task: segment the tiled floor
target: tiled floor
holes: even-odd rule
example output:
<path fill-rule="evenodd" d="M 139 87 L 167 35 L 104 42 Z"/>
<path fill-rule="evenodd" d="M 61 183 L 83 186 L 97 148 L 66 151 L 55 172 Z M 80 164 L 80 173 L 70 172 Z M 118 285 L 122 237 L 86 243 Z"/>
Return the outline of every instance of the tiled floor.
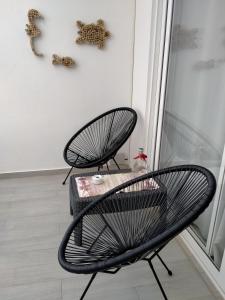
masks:
<path fill-rule="evenodd" d="M 68 203 L 68 185 L 62 186 L 63 174 L 56 175 L 36 176 L 13 179 L 0 179 L 0 296 L 0 300 L 78 300 L 90 276 L 71 274 L 62 270 L 57 261 L 57 250 L 65 229 L 71 220 Z M 115 275 L 99 274 L 86 297 L 87 300 L 111 299 L 124 300 L 164 300 L 147 264 L 142 261 L 124 269 Z M 202 278 L 177 243 L 173 241 L 168 246 L 162 255 L 174 272 L 174 276 L 169 277 L 160 263 L 156 259 L 155 264 L 156 269 L 170 300 L 210 300 L 217 299 L 212 293 Z"/>

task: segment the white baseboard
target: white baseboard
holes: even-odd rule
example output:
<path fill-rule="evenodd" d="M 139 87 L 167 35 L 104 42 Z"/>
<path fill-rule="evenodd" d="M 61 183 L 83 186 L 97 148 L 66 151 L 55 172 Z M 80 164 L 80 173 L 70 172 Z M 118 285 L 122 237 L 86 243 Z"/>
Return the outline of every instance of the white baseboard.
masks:
<path fill-rule="evenodd" d="M 25 177 L 47 175 L 54 175 L 68 172 L 70 168 L 61 168 L 59 169 L 46 169 L 38 170 L 20 171 L 10 172 L 0 173 L 0 177 L 1 179 L 6 178 L 16 178 Z"/>
<path fill-rule="evenodd" d="M 50 169 L 34 170 L 24 171 L 20 171 L 10 172 L 0 173 L 0 179 L 15 178 L 28 177 L 32 176 L 51 175 L 55 175 L 59 174 L 66 173 L 70 170 L 71 167 L 65 167 L 67 168 Z M 72 173 L 70 174 L 79 173 L 96 172 L 97 170 L 97 168 L 80 169 L 76 169 L 74 168 Z M 122 163 L 124 164 L 119 163 L 119 165 L 121 168 L 122 169 L 128 169 L 130 165 Z M 110 164 L 112 170 L 117 168 L 115 164 Z M 107 170 L 105 166 L 103 169 L 106 170 Z"/>

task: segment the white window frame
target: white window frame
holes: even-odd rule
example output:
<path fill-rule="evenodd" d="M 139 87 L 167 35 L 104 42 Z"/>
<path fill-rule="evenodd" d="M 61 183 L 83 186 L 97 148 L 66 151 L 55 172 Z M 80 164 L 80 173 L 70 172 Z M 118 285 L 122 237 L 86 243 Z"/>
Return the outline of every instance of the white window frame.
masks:
<path fill-rule="evenodd" d="M 151 29 L 149 33 L 147 29 L 143 32 L 148 34 L 148 38 L 151 42 L 143 46 L 149 47 L 149 56 L 146 62 L 148 65 L 147 72 L 143 73 L 143 78 L 147 79 L 145 98 L 137 101 L 134 96 L 133 103 L 133 107 L 137 108 L 141 100 L 141 106 L 145 107 L 145 111 L 142 115 L 145 124 L 144 133 L 144 143 L 150 162 L 149 166 L 152 170 L 158 168 L 162 126 L 164 106 L 164 100 L 166 85 L 168 61 L 170 41 L 170 36 L 173 8 L 173 0 L 151 0 L 151 8 L 149 14 Z M 190 233 L 186 230 L 178 237 L 183 244 L 193 256 L 206 273 L 221 295 L 225 300 L 225 255 L 223 258 L 220 270 L 218 270 Z M 225 152 L 224 150 L 222 165 L 217 183 L 219 188 L 218 189 L 214 204 L 206 249 L 206 251 L 210 252 L 212 244 L 211 242 L 214 234 L 215 219 L 218 212 L 220 191 L 224 179 L 225 161 Z M 138 95 L 139 92 L 134 80 L 133 84 L 134 94 Z M 136 7 L 141 4 L 143 10 L 143 1 L 136 1 Z M 134 60 L 137 65 L 139 58 L 134 54 Z M 131 143 L 135 144 L 135 137 Z M 135 75 L 135 66 L 134 73 Z"/>

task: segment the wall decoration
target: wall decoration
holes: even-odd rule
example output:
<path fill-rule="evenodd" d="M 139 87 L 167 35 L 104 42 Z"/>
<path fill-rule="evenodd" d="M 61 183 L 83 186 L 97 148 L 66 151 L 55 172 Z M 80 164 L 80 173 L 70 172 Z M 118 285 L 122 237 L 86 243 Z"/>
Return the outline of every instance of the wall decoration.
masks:
<path fill-rule="evenodd" d="M 66 67 L 70 67 L 74 66 L 75 62 L 71 57 L 61 57 L 55 54 L 53 54 L 52 59 L 52 64 L 55 65 L 62 65 Z"/>
<path fill-rule="evenodd" d="M 80 21 L 77 21 L 77 25 L 79 28 L 78 34 L 81 36 L 77 38 L 76 41 L 77 44 L 82 44 L 86 43 L 90 44 L 97 45 L 99 49 L 102 49 L 103 48 L 105 44 L 105 40 L 110 37 L 110 32 L 105 29 L 104 21 L 103 20 L 99 20 L 98 19 L 97 24 L 92 23 L 90 24 L 86 24 Z"/>
<path fill-rule="evenodd" d="M 28 12 L 28 16 L 29 24 L 26 24 L 26 28 L 25 30 L 30 38 L 30 42 L 31 48 L 33 52 L 35 55 L 40 57 L 44 55 L 42 54 L 37 52 L 34 45 L 34 38 L 40 37 L 41 33 L 40 29 L 36 26 L 35 21 L 38 18 L 42 18 L 41 14 L 37 10 L 33 9 L 30 9 Z"/>

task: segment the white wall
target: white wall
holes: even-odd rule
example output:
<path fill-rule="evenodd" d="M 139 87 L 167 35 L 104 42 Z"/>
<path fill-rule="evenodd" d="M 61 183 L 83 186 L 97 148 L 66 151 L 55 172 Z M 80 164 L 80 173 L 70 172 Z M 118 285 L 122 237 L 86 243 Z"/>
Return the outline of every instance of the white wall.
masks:
<path fill-rule="evenodd" d="M 64 1 L 54 0 L 43 1 L 27 0 L 9 0 L 0 2 L 0 9 L 2 13 L 0 20 L 0 35 L 1 45 L 0 68 L 0 141 L 1 148 L 0 163 L 0 173 L 20 171 L 61 168 L 66 166 L 62 157 L 62 153 L 65 143 L 71 135 L 91 118 L 113 107 L 131 105 L 133 54 L 134 20 L 135 10 L 135 0 L 68 0 Z M 112 33 L 112 37 L 107 41 L 105 50 L 99 50 L 95 47 L 75 45 L 74 41 L 77 36 L 76 20 L 81 20 L 85 22 L 94 22 L 99 18 L 105 20 L 107 29 Z M 45 54 L 43 59 L 34 56 L 29 46 L 29 42 L 24 29 L 27 22 L 27 11 L 31 8 L 37 8 L 43 15 L 45 20 L 39 21 L 39 26 L 44 34 L 36 43 L 38 51 Z M 68 70 L 61 66 L 52 66 L 50 56 L 54 53 L 73 57 L 77 63 L 76 69 Z M 126 152 L 129 147 L 125 147 Z"/>
<path fill-rule="evenodd" d="M 131 164 L 136 153 L 139 147 L 145 147 L 146 143 L 146 108 L 148 100 L 149 71 L 149 54 L 151 30 L 151 19 L 152 1 L 146 0 L 140 0 L 136 2 L 135 37 L 134 58 L 133 86 L 133 90 L 132 107 L 137 111 L 138 115 L 138 120 L 137 125 L 131 138 L 130 157 Z"/>
<path fill-rule="evenodd" d="M 148 168 L 152 170 L 154 162 L 155 146 L 155 141 L 154 137 L 156 129 L 158 112 L 156 103 L 158 102 L 159 94 L 159 87 L 161 83 L 161 63 L 163 54 L 164 40 L 162 37 L 164 37 L 164 29 L 165 15 L 167 4 L 165 0 L 139 0 L 136 4 L 135 41 L 134 56 L 133 94 L 132 107 L 137 110 L 139 117 L 137 125 L 131 140 L 131 145 L 130 158 L 131 162 L 138 147 L 143 146 L 148 156 Z"/>

